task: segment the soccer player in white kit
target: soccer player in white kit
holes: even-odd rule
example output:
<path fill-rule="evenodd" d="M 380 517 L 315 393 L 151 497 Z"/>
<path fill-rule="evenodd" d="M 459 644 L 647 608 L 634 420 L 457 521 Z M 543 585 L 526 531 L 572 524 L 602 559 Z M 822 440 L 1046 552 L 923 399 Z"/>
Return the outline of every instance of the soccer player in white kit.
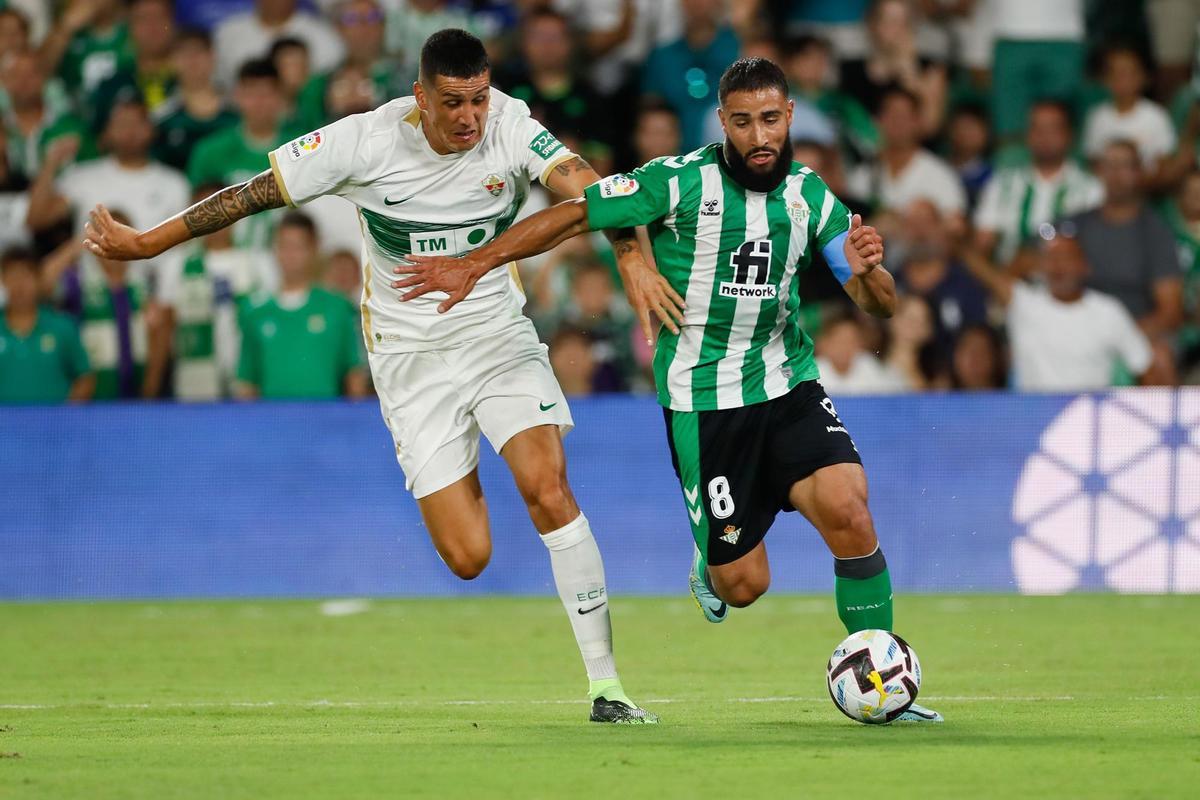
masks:
<path fill-rule="evenodd" d="M 399 461 L 438 553 L 456 575 L 468 581 L 481 573 L 492 553 L 487 511 L 477 473 L 480 431 L 507 462 L 549 555 L 558 591 L 572 625 L 589 677 L 592 722 L 651 723 L 658 719 L 627 698 L 616 672 L 603 567 L 598 547 L 568 485 L 561 436 L 573 426 L 568 406 L 530 321 L 522 313 L 523 300 L 513 269 L 494 271 L 445 314 L 438 309 L 453 293 L 401 304 L 391 287 L 393 267 L 411 254 L 465 254 L 511 226 L 536 178 L 556 194 L 577 197 L 599 176 L 529 115 L 528 106 L 489 87 L 490 71 L 483 43 L 464 31 L 449 29 L 432 35 L 421 50 L 421 74 L 412 96 L 392 100 L 372 112 L 349 116 L 286 144 L 270 154 L 270 168 L 246 183 L 228 187 L 144 233 L 116 223 L 101 205 L 93 211 L 84 242 L 93 252 L 110 258 L 145 259 L 265 209 L 299 205 L 324 194 L 341 195 L 357 206 L 364 239 L 362 319 L 372 374 Z M 651 310 L 671 328 L 683 302 L 643 260 L 630 229 L 612 236 L 629 297 L 647 330 Z"/>

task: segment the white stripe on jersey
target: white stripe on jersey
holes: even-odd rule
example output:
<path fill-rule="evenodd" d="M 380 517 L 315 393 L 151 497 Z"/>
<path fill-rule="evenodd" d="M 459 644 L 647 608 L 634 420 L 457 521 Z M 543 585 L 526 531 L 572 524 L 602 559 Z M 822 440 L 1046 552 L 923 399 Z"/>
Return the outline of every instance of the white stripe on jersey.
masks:
<path fill-rule="evenodd" d="M 815 234 L 814 239 L 820 236 L 827 224 L 835 203 L 835 199 L 833 193 L 827 190 L 824 197 L 822 207 L 820 221 Z"/>
<path fill-rule="evenodd" d="M 787 300 L 790 290 L 790 285 L 796 273 L 795 265 L 806 250 L 809 240 L 807 224 L 798 225 L 793 220 L 787 258 L 787 268 L 779 286 L 779 304 L 776 322 L 762 353 L 766 370 L 764 384 L 767 397 L 772 399 L 787 393 L 789 380 L 781 371 L 788 358 L 783 337 L 783 333 L 787 318 Z M 801 193 L 807 172 L 789 178 L 784 193 L 785 202 L 804 201 Z M 834 196 L 829 192 L 827 198 Z"/>
<path fill-rule="evenodd" d="M 679 177 L 673 174 L 668 181 L 669 203 L 667 214 L 664 219 L 664 226 L 671 230 L 675 236 L 677 241 L 679 236 L 676 224 L 676 212 L 679 201 Z"/>
<path fill-rule="evenodd" d="M 735 299 L 736 304 L 726 348 L 726 355 L 717 362 L 717 408 L 742 407 L 742 378 L 745 353 L 750 349 L 762 304 L 762 298 L 750 298 L 740 297 Z M 745 209 L 746 217 L 745 240 L 750 241 L 768 239 L 769 233 L 765 194 L 745 191 Z M 718 264 L 718 269 L 726 275 L 725 265 Z M 758 276 L 750 276 L 751 281 Z"/>
<path fill-rule="evenodd" d="M 698 363 L 710 307 L 713 284 L 716 274 L 725 204 L 723 184 L 719 166 L 714 163 L 701 166 L 701 199 L 720 198 L 720 216 L 697 215 L 697 220 L 692 270 L 685 298 L 686 304 L 685 315 L 674 357 L 669 367 L 667 379 L 669 395 L 680 411 L 691 411 L 693 406 L 692 371 Z"/>

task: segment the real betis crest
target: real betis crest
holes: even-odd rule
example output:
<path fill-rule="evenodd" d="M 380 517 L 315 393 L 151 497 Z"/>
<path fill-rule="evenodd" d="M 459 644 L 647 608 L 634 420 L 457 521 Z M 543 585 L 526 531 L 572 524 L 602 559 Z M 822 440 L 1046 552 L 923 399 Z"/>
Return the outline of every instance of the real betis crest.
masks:
<path fill-rule="evenodd" d="M 789 215 L 798 226 L 806 226 L 810 213 L 809 205 L 802 199 L 796 199 L 787 201 L 787 210 Z"/>
<path fill-rule="evenodd" d="M 503 178 L 496 174 L 492 173 L 487 176 L 482 182 L 483 187 L 493 196 L 499 196 L 503 190 L 506 184 Z"/>

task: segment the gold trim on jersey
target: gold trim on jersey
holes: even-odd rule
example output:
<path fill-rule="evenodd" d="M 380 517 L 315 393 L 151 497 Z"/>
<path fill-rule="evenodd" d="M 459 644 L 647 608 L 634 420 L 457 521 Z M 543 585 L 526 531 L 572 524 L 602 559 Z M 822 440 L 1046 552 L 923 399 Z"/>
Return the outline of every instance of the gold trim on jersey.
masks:
<path fill-rule="evenodd" d="M 402 118 L 402 121 L 409 124 L 415 128 L 419 126 L 421 119 L 421 111 L 420 107 L 414 105 L 414 108 Z"/>
<path fill-rule="evenodd" d="M 371 328 L 371 314 L 368 305 L 371 295 L 371 290 L 370 286 L 372 266 L 366 247 L 364 247 L 361 254 L 363 262 L 363 288 L 360 306 L 364 339 L 368 353 L 374 353 L 374 343 Z M 360 232 L 364 239 L 367 240 L 367 233 L 364 226 L 361 210 L 359 216 Z"/>
<path fill-rule="evenodd" d="M 526 297 L 523 284 L 517 264 L 514 260 L 508 264 L 508 269 L 510 276 L 514 283 L 517 291 L 521 293 L 522 297 Z"/>
<path fill-rule="evenodd" d="M 279 187 L 285 203 L 290 207 L 295 208 L 296 204 L 292 200 L 278 166 L 277 162 L 276 151 L 271 151 L 268 155 L 271 170 Z"/>
<path fill-rule="evenodd" d="M 576 154 L 568 151 L 551 162 L 543 171 L 539 178 L 539 182 L 544 186 L 549 188 L 546 182 L 546 176 L 556 167 L 571 160 L 580 157 Z"/>

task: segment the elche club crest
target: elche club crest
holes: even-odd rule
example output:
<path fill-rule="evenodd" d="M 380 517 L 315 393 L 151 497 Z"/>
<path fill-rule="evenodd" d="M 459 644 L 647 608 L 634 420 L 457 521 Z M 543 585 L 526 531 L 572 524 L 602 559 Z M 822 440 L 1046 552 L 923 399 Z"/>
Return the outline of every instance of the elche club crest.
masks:
<path fill-rule="evenodd" d="M 493 172 L 483 179 L 482 184 L 483 188 L 487 190 L 492 196 L 497 197 L 502 193 L 505 187 L 506 183 L 502 177 Z"/>

